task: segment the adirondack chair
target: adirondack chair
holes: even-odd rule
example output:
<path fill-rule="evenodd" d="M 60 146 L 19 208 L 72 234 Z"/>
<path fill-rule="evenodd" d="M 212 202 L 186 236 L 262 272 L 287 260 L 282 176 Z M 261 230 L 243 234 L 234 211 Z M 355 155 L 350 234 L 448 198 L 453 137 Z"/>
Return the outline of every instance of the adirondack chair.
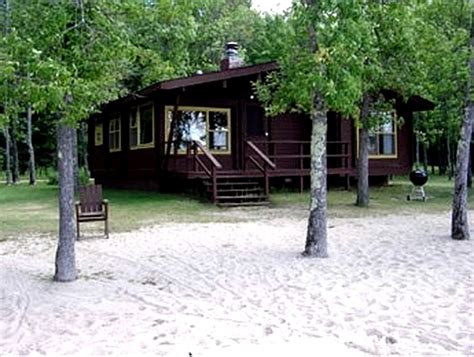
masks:
<path fill-rule="evenodd" d="M 76 210 L 77 238 L 79 241 L 80 237 L 80 222 L 104 221 L 104 230 L 106 238 L 109 238 L 108 225 L 108 200 L 102 198 L 102 185 L 91 185 L 89 186 L 80 186 L 80 201 L 76 202 L 75 206 Z"/>

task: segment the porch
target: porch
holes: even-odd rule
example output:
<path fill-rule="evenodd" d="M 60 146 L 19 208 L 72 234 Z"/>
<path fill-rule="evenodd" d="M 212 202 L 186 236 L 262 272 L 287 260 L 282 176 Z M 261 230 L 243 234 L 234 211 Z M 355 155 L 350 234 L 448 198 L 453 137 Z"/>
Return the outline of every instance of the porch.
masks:
<path fill-rule="evenodd" d="M 164 143 L 162 172 L 169 177 L 201 184 L 207 192 L 211 201 L 215 204 L 223 206 L 262 205 L 268 204 L 270 185 L 271 178 L 289 178 L 297 180 L 300 191 L 304 189 L 304 179 L 310 176 L 310 142 L 294 140 L 245 140 L 242 147 L 243 151 L 242 160 L 232 162 L 230 166 L 222 164 L 223 158 L 213 153 L 198 141 L 193 141 L 188 144 L 185 153 L 171 150 L 171 147 L 180 147 L 174 143 Z M 351 172 L 351 148 L 349 142 L 337 141 L 327 141 L 327 159 L 328 175 L 338 175 L 345 178 L 347 188 L 349 184 L 349 176 Z"/>

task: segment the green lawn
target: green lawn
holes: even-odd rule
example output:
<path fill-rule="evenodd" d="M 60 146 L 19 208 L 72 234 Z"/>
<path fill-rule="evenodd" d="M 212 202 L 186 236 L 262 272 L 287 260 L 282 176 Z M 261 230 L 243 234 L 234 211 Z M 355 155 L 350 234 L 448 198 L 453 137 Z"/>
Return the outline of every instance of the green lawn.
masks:
<path fill-rule="evenodd" d="M 453 181 L 449 181 L 447 177 L 443 176 L 430 176 L 428 183 L 425 186 L 425 192 L 427 196 L 427 202 L 417 201 L 407 201 L 406 197 L 411 191 L 412 186 L 407 177 L 397 177 L 385 186 L 370 188 L 370 207 L 361 209 L 354 206 L 356 198 L 356 188 L 354 187 L 349 191 L 338 189 L 329 189 L 328 199 L 329 216 L 338 217 L 356 217 L 360 216 L 399 213 L 438 212 L 450 210 L 452 201 Z M 309 191 L 302 194 L 292 193 L 273 193 L 272 200 L 275 206 L 280 207 L 300 205 L 309 205 Z M 474 191 L 471 187 L 469 191 L 469 208 L 474 209 Z"/>
<path fill-rule="evenodd" d="M 143 226 L 168 222 L 205 222 L 228 221 L 235 222 L 251 219 L 255 220 L 270 216 L 273 209 L 283 209 L 287 215 L 305 215 L 308 207 L 310 193 L 276 192 L 271 194 L 271 208 L 236 209 L 222 209 L 214 206 L 195 197 L 184 195 L 163 194 L 152 192 L 106 189 L 103 194 L 110 202 L 111 217 L 110 228 L 112 232 L 129 231 Z M 369 208 L 361 209 L 354 206 L 355 196 L 354 188 L 350 191 L 335 189 L 330 190 L 328 197 L 330 217 L 351 217 L 368 216 L 395 213 L 409 213 L 449 211 L 451 203 L 452 183 L 446 177 L 432 176 L 426 187 L 428 198 L 427 202 L 407 201 L 406 196 L 411 190 L 410 182 L 404 177 L 397 178 L 386 187 L 371 188 L 371 203 Z M 58 226 L 57 187 L 41 183 L 33 188 L 24 183 L 16 186 L 6 186 L 0 183 L 0 241 L 23 234 L 34 233 L 46 234 L 56 232 Z M 473 189 L 470 189 L 469 206 L 474 207 Z M 90 225 L 83 225 L 87 230 Z"/>

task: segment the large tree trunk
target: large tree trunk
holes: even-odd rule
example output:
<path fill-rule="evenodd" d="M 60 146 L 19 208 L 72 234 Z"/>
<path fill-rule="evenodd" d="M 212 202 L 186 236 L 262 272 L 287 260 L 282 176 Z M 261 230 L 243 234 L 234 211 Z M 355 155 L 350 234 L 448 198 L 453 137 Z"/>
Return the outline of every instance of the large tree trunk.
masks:
<path fill-rule="evenodd" d="M 13 168 L 12 173 L 12 180 L 13 184 L 16 184 L 20 182 L 19 163 L 18 147 L 17 142 L 17 126 L 16 119 L 14 119 L 13 121 L 12 119 L 11 134 L 11 138 L 10 136 L 11 144 L 11 151 Z"/>
<path fill-rule="evenodd" d="M 458 142 L 456 166 L 456 170 L 452 208 L 451 237 L 458 240 L 470 239 L 467 202 L 467 194 L 468 164 L 470 153 L 470 145 L 474 113 L 474 108 L 471 91 L 472 81 L 474 74 L 474 29 L 471 27 L 470 49 L 470 74 L 467 82 L 465 114 L 462 122 L 460 138 Z M 472 13 L 471 15 L 471 25 L 472 27 Z"/>
<path fill-rule="evenodd" d="M 9 185 L 12 183 L 11 166 L 11 145 L 9 129 L 10 128 L 6 127 L 3 129 L 5 140 L 5 176 L 6 184 Z"/>
<path fill-rule="evenodd" d="M 75 280 L 77 276 L 75 261 L 75 236 L 76 238 L 74 211 L 74 187 L 73 164 L 73 142 L 75 129 L 69 126 L 59 123 L 57 136 L 58 154 L 59 196 L 59 240 L 56 254 L 55 273 L 54 280 L 60 282 L 67 282 Z"/>
<path fill-rule="evenodd" d="M 303 255 L 311 257 L 328 257 L 327 246 L 327 220 L 326 216 L 327 204 L 327 173 L 326 150 L 327 126 L 327 116 L 325 111 L 323 99 L 320 94 L 316 94 L 314 100 L 313 109 L 311 114 L 312 124 L 311 149 L 311 197 L 310 212 L 307 231 L 306 244 Z"/>
<path fill-rule="evenodd" d="M 363 99 L 362 106 L 360 111 L 361 127 L 359 130 L 359 155 L 357 163 L 358 182 L 357 191 L 356 205 L 360 207 L 367 207 L 369 204 L 369 154 L 368 150 L 369 142 L 369 111 L 371 102 L 371 98 L 369 94 L 365 92 Z"/>
<path fill-rule="evenodd" d="M 36 181 L 35 158 L 35 156 L 32 135 L 32 109 L 31 105 L 28 105 L 27 112 L 27 142 L 29 157 L 28 167 L 29 175 L 29 184 L 31 185 L 35 185 Z"/>

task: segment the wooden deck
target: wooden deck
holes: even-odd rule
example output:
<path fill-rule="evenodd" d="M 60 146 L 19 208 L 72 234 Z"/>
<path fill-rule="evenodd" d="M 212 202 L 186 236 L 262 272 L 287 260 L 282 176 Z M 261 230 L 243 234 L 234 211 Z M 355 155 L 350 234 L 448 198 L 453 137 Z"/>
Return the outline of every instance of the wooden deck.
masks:
<path fill-rule="evenodd" d="M 241 169 L 226 169 L 217 156 L 213 154 L 199 142 L 195 141 L 189 146 L 186 155 L 177 156 L 177 153 L 167 155 L 166 166 L 162 168 L 167 177 L 185 180 L 200 180 L 207 189 L 213 202 L 217 204 L 232 205 L 264 204 L 268 202 L 270 179 L 275 178 L 294 178 L 299 179 L 299 188 L 303 191 L 304 178 L 310 176 L 310 153 L 308 141 L 262 141 L 254 142 L 247 139 L 244 146 L 244 161 Z M 347 186 L 351 172 L 350 161 L 349 142 L 328 142 L 328 151 L 327 155 L 328 167 L 328 175 L 339 175 L 345 177 Z M 179 165 L 176 164 L 179 159 Z"/>

